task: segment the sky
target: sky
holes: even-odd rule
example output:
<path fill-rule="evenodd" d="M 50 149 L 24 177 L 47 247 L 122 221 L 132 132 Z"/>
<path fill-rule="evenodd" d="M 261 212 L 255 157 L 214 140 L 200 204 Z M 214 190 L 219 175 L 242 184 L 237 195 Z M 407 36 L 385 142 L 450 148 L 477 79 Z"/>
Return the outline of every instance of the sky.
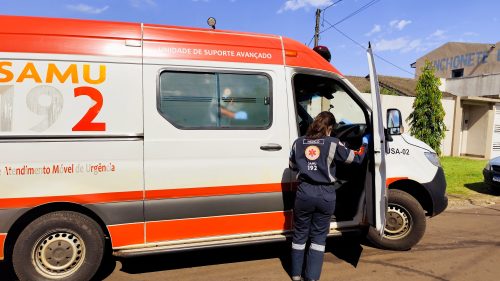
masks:
<path fill-rule="evenodd" d="M 367 45 L 371 40 L 375 54 L 384 59 L 376 58 L 377 71 L 379 75 L 413 77 L 415 71 L 409 65 L 427 53 L 447 42 L 495 43 L 500 41 L 500 1 L 494 0 L 457 1 L 453 0 L 377 0 L 365 9 L 346 19 L 346 17 L 373 0 L 195 0 L 21 0 L 0 0 L 0 14 L 88 19 L 149 23 L 169 25 L 197 27 L 208 27 L 206 22 L 208 17 L 215 17 L 217 21 L 216 29 L 263 33 L 280 35 L 294 39 L 305 44 L 310 43 L 314 33 L 315 11 L 333 5 L 322 12 L 320 44 L 329 47 L 332 53 L 332 63 L 345 75 L 367 76 L 368 71 L 366 55 L 362 47 Z M 345 35 L 362 45 L 360 46 L 348 39 Z M 334 28 L 329 28 L 331 24 L 336 24 Z"/>

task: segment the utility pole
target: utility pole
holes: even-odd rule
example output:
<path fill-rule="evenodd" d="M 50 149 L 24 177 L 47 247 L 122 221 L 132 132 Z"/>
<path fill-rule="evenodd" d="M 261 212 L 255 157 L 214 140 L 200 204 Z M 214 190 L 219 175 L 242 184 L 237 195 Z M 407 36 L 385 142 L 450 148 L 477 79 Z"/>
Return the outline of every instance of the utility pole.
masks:
<path fill-rule="evenodd" d="M 314 43 L 314 47 L 317 47 L 319 42 L 319 31 L 320 17 L 321 11 L 322 10 L 318 9 L 316 11 L 316 22 L 315 26 Z"/>

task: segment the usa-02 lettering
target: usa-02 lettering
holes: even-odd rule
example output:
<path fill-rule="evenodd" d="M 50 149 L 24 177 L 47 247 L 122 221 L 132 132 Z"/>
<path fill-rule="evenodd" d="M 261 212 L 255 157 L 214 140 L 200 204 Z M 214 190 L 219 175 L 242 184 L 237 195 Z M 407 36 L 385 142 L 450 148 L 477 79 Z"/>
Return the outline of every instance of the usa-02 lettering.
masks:
<path fill-rule="evenodd" d="M 82 118 L 72 127 L 72 131 L 106 131 L 106 122 L 94 122 L 103 106 L 103 96 L 101 92 L 94 87 L 88 86 L 77 86 L 81 83 L 91 84 L 92 86 L 101 84 L 106 81 L 106 66 L 101 64 L 91 69 L 91 64 L 69 64 L 66 68 L 53 63 L 44 64 L 46 63 L 25 62 L 24 65 L 14 65 L 20 62 L 4 61 L 0 61 L 0 130 L 5 132 L 12 131 L 14 100 L 14 85 L 17 83 L 24 83 L 29 82 L 38 84 L 26 93 L 26 107 L 33 113 L 43 117 L 39 123 L 35 124 L 29 129 L 33 131 L 42 132 L 46 130 L 50 127 L 59 119 L 64 103 L 64 96 L 58 88 L 54 87 L 58 84 L 75 84 L 73 91 L 74 98 L 81 96 L 88 96 L 95 104 L 89 108 Z M 42 98 L 50 101 L 47 103 L 39 102 Z M 16 72 L 15 69 L 21 69 Z"/>
<path fill-rule="evenodd" d="M 389 154 L 395 154 L 410 155 L 409 150 L 409 149 L 390 148 L 387 152 Z"/>

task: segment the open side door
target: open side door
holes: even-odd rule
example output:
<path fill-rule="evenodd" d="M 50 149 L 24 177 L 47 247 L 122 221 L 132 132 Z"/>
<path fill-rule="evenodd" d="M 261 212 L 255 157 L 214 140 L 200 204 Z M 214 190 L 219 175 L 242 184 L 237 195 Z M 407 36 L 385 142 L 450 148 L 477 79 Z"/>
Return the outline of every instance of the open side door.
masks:
<path fill-rule="evenodd" d="M 373 225 L 382 236 L 384 232 L 385 222 L 385 217 L 387 210 L 386 179 L 386 168 L 385 163 L 386 143 L 383 124 L 381 103 L 378 79 L 375 67 L 371 45 L 370 43 L 367 52 L 371 88 L 372 106 L 373 146 L 374 158 L 374 165 L 375 169 L 374 174 L 374 185 L 373 204 L 374 210 L 369 210 L 368 214 L 372 213 L 375 219 Z"/>

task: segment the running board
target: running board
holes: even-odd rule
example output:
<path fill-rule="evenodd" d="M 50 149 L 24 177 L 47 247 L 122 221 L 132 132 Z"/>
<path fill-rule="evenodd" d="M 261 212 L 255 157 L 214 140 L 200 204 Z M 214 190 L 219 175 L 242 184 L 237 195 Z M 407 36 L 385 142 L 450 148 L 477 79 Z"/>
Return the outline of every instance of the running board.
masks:
<path fill-rule="evenodd" d="M 136 249 L 124 250 L 120 250 L 113 253 L 114 256 L 124 258 L 135 257 L 139 257 L 154 254 L 175 253 L 180 252 L 184 252 L 207 249 L 216 248 L 225 248 L 230 247 L 251 245 L 260 244 L 270 243 L 274 242 L 285 241 L 289 237 L 281 235 L 276 235 L 275 237 L 271 237 L 264 239 L 238 239 L 226 240 L 222 242 L 216 243 L 197 243 L 181 245 L 174 245 L 156 246 L 144 248 Z"/>
<path fill-rule="evenodd" d="M 278 234 L 276 235 L 266 236 L 265 238 L 261 237 L 250 237 L 221 240 L 206 242 L 200 242 L 180 244 L 170 245 L 162 245 L 154 244 L 150 246 L 146 246 L 141 248 L 126 249 L 122 249 L 114 251 L 113 255 L 120 258 L 140 257 L 148 255 L 157 254 L 184 252 L 215 248 L 223 248 L 271 243 L 276 242 L 285 241 L 292 235 L 286 235 Z M 360 228 L 352 229 L 345 229 L 341 232 L 336 230 L 330 233 L 328 236 L 342 236 L 348 233 L 345 232 L 352 232 Z"/>

